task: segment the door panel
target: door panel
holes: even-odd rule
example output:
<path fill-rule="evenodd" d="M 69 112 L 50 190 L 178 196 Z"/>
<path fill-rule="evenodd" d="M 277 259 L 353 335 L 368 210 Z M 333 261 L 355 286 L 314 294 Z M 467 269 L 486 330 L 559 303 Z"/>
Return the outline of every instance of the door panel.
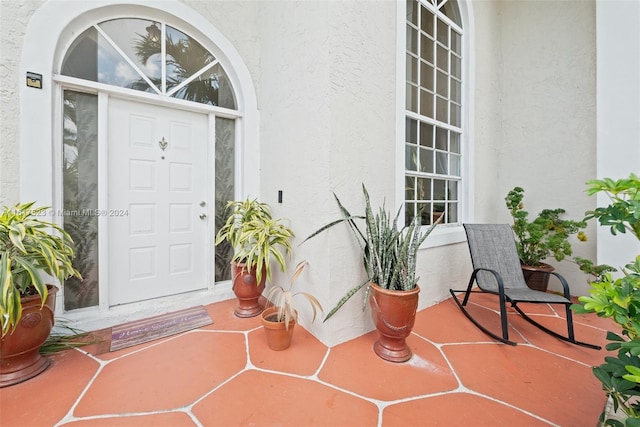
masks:
<path fill-rule="evenodd" d="M 206 288 L 207 272 L 209 265 L 207 261 L 208 222 L 207 193 L 208 120 L 206 115 L 111 98 L 109 105 L 109 291 L 110 306 Z"/>

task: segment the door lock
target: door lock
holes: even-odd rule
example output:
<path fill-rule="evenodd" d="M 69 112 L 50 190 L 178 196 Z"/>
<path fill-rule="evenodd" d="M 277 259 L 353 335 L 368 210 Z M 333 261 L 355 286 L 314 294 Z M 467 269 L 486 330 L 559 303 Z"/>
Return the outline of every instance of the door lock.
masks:
<path fill-rule="evenodd" d="M 201 207 L 205 207 L 206 206 L 206 202 L 205 201 L 201 201 L 200 204 Z"/>

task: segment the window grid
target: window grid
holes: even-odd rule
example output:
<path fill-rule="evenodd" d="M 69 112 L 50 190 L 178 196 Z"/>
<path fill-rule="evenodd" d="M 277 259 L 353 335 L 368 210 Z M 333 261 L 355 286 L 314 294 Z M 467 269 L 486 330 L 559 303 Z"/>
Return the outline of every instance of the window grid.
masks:
<path fill-rule="evenodd" d="M 138 18 L 119 18 L 94 24 L 78 36 L 67 51 L 63 61 L 61 74 L 67 76 L 199 103 L 233 109 L 237 108 L 233 91 L 225 71 L 213 54 L 192 37 L 162 22 Z"/>
<path fill-rule="evenodd" d="M 407 0 L 406 45 L 406 67 L 405 178 L 405 220 L 407 224 L 416 216 L 420 215 L 422 224 L 427 226 L 442 216 L 442 223 L 455 224 L 459 222 L 461 179 L 461 126 L 462 102 L 461 98 L 462 78 L 462 32 L 456 0 L 421 2 L 417 0 Z"/>

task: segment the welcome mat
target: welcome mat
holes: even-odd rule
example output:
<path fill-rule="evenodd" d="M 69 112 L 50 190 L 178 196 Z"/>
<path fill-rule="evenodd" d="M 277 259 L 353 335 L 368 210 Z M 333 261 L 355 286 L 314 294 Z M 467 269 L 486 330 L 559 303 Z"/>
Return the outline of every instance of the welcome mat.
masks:
<path fill-rule="evenodd" d="M 198 306 L 187 309 L 156 316 L 115 326 L 112 329 L 110 351 L 113 351 L 139 344 L 183 332 L 214 323 L 203 306 Z"/>

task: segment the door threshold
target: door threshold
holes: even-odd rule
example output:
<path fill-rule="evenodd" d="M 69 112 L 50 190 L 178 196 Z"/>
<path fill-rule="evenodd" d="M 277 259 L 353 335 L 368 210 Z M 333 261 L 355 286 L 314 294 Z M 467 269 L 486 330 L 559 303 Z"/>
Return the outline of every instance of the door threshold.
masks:
<path fill-rule="evenodd" d="M 115 325 L 188 308 L 199 305 L 205 305 L 234 298 L 231 281 L 218 283 L 209 289 L 195 291 L 115 306 L 102 308 L 98 306 L 64 312 L 56 313 L 56 320 L 64 320 L 65 325 L 85 332 L 89 332 L 111 327 Z M 63 301 L 58 300 L 57 306 L 63 306 Z"/>

